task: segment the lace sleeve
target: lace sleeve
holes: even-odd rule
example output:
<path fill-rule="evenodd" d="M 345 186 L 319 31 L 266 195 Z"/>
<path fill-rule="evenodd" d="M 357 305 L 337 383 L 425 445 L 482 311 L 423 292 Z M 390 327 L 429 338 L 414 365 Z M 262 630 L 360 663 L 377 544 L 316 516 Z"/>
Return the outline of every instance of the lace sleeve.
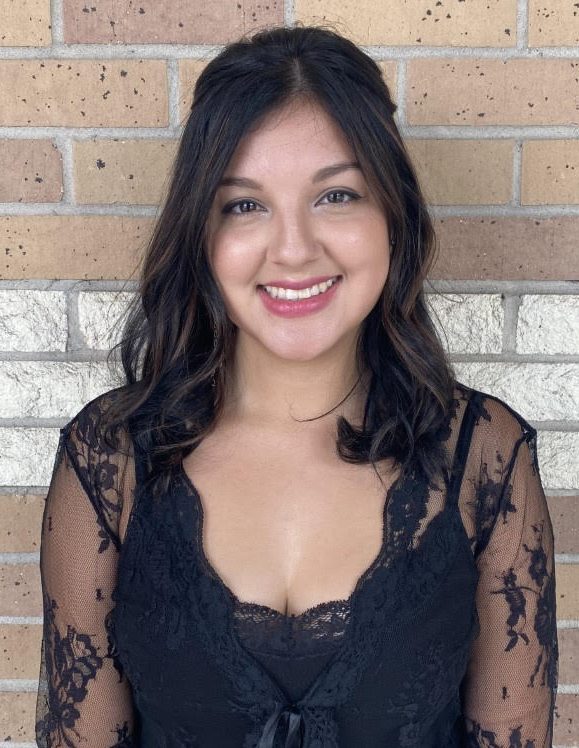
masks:
<path fill-rule="evenodd" d="M 558 644 L 556 624 L 556 596 L 553 530 L 539 471 L 536 448 L 536 430 L 529 426 L 517 441 L 506 465 L 505 480 L 501 487 L 497 515 L 486 545 L 476 560 L 480 575 L 475 598 L 480 624 L 479 636 L 474 640 L 462 692 L 464 717 L 469 746 L 491 748 L 522 746 L 529 748 L 552 748 L 553 717 L 558 676 Z"/>
<path fill-rule="evenodd" d="M 98 479 L 103 486 L 112 478 L 111 468 L 107 471 L 105 461 L 97 464 L 90 447 L 90 421 L 74 420 L 62 428 L 42 520 L 40 555 L 40 570 L 44 616 L 35 728 L 36 744 L 45 748 L 60 746 L 87 746 L 101 748 L 135 746 L 131 688 L 116 654 L 108 629 L 109 613 L 112 608 L 111 593 L 115 586 L 119 544 L 113 521 L 118 511 L 113 502 L 97 500 L 95 486 Z"/>

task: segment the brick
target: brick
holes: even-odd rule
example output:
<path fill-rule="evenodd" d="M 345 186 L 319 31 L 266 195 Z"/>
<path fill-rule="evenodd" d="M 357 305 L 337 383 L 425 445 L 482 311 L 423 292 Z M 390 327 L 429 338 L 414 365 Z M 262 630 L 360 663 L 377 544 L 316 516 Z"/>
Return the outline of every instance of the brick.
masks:
<path fill-rule="evenodd" d="M 539 421 L 568 421 L 579 420 L 579 399 L 576 394 L 579 390 L 579 364 L 567 363 L 538 363 L 482 362 L 459 362 L 461 373 L 471 382 L 477 382 L 482 389 L 506 400 L 527 419 Z"/>
<path fill-rule="evenodd" d="M 0 351 L 66 351 L 68 330 L 67 326 L 66 297 L 64 292 L 27 289 L 13 289 L 0 291 Z"/>
<path fill-rule="evenodd" d="M 103 363 L 91 362 L 17 361 L 0 361 L 0 418 L 65 418 L 72 409 L 80 409 L 83 404 L 105 390 L 108 384 L 113 384 L 108 367 Z"/>
<path fill-rule="evenodd" d="M 120 320 L 126 312 L 128 305 L 134 294 L 127 292 L 90 292 L 79 292 L 78 301 L 78 314 L 80 331 L 89 349 L 108 350 L 120 340 L 121 327 Z"/>
<path fill-rule="evenodd" d="M 0 553 L 15 552 L 37 552 L 40 548 L 40 531 L 45 501 L 45 495 L 16 493 L 0 495 Z"/>
<path fill-rule="evenodd" d="M 564 694 L 558 693 L 556 697 L 556 702 L 554 718 L 553 745 L 557 748 L 562 748 L 566 747 L 573 748 L 579 745 L 579 694 Z"/>
<path fill-rule="evenodd" d="M 32 564 L 0 564 L 0 616 L 42 616 L 42 599 L 40 583 L 40 575 L 38 563 Z"/>
<path fill-rule="evenodd" d="M 63 0 L 65 43 L 167 43 L 214 44 L 225 43 L 257 28 L 283 22 L 283 0 L 270 0 L 266 5 L 250 0 L 239 0 L 235 3 L 217 2 L 209 3 L 198 0 L 165 0 L 161 2 L 145 2 L 135 3 L 130 0 L 101 0 L 97 3 L 85 3 L 78 0 Z"/>
<path fill-rule="evenodd" d="M 0 0 L 0 17 L 1 21 L 0 40 L 0 46 L 28 46 L 45 47 L 52 44 L 50 5 L 50 0 Z"/>
<path fill-rule="evenodd" d="M 579 671 L 579 628 L 574 629 L 558 629 L 559 651 L 559 684 L 572 684 L 577 683 L 577 675 Z"/>
<path fill-rule="evenodd" d="M 579 433 L 562 431 L 538 431 L 538 457 L 543 486 L 547 489 L 556 490 L 565 490 L 570 489 L 575 491 L 579 485 Z"/>
<path fill-rule="evenodd" d="M 502 352 L 502 331 L 504 319 L 501 296 L 497 294 L 449 294 L 427 293 L 426 297 L 433 311 L 433 321 L 448 353 L 470 353 L 468 354 L 498 353 Z"/>
<path fill-rule="evenodd" d="M 42 625 L 20 624 L 6 624 L 0 626 L 0 649 L 2 653 L 0 660 L 0 678 L 15 679 L 37 679 L 39 675 L 39 661 L 41 649 Z"/>
<path fill-rule="evenodd" d="M 475 59 L 423 58 L 408 61 L 407 78 L 407 120 L 410 125 L 440 124 L 445 125 L 574 125 L 579 124 L 579 113 L 576 103 L 579 92 L 579 59 Z M 449 100 L 449 90 L 453 94 Z"/>
<path fill-rule="evenodd" d="M 541 140 L 527 141 L 523 143 L 522 160 L 522 171 L 521 200 L 522 204 L 579 204 L 579 140 Z"/>
<path fill-rule="evenodd" d="M 514 140 L 444 140 L 407 138 L 405 142 L 417 171 L 419 181 L 427 202 L 437 205 L 462 204 L 503 204 L 510 201 L 512 193 L 513 160 L 512 156 Z"/>
<path fill-rule="evenodd" d="M 307 24 L 334 23 L 339 32 L 349 37 L 358 44 L 367 45 L 488 46 L 514 46 L 516 42 L 516 0 L 488 0 L 484 3 L 418 3 L 414 0 L 400 0 L 385 7 L 375 1 L 353 2 L 346 0 L 294 0 L 295 18 Z"/>
<path fill-rule="evenodd" d="M 579 564 L 568 564 L 556 563 L 556 567 L 555 574 L 556 578 L 557 606 L 557 619 L 579 619 Z"/>
<path fill-rule="evenodd" d="M 562 354 L 579 355 L 579 341 L 576 334 L 579 329 L 579 296 L 560 294 L 527 294 L 522 296 L 518 310 L 518 315 L 516 335 L 516 353 Z"/>
<path fill-rule="evenodd" d="M 548 496 L 549 508 L 555 536 L 555 547 L 556 553 L 579 553 L 579 495 L 573 496 Z"/>
<path fill-rule="evenodd" d="M 0 269 L 0 279 L 29 279 L 33 278 L 52 279 L 128 279 L 141 259 L 144 248 L 150 236 L 154 219 L 146 217 L 110 216 L 89 215 L 83 216 L 15 216 L 0 216 L 0 232 L 3 263 Z"/>
<path fill-rule="evenodd" d="M 207 63 L 205 60 L 193 59 L 181 59 L 179 63 L 180 103 L 180 120 L 184 125 L 189 113 L 193 98 L 194 84 Z M 390 60 L 381 60 L 376 62 L 381 69 L 385 81 L 390 91 L 392 99 L 396 102 L 397 70 L 397 65 L 396 61 Z"/>
<path fill-rule="evenodd" d="M 50 140 L 7 140 L 0 140 L 0 202 L 56 202 L 61 200 L 63 189 L 62 166 L 60 154 L 56 145 Z"/>
<path fill-rule="evenodd" d="M 77 141 L 74 145 L 74 166 L 75 198 L 77 203 L 95 203 L 158 204 L 161 200 L 177 145 L 177 140 L 112 140 L 95 139 L 88 141 Z"/>
<path fill-rule="evenodd" d="M 2 449 L 0 453 L 0 470 L 2 474 L 3 485 L 19 487 L 40 486 L 48 486 L 52 475 L 59 438 L 59 432 L 57 428 L 0 427 L 0 436 L 2 440 Z M 22 460 L 22 453 L 34 454 L 35 460 Z"/>
<path fill-rule="evenodd" d="M 36 692 L 0 692 L 0 736 L 9 745 L 34 740 L 34 733 L 36 698 Z"/>
<path fill-rule="evenodd" d="M 116 126 L 162 127 L 168 125 L 168 111 L 166 65 L 164 60 L 93 60 L 73 59 L 15 60 L 0 61 L 0 76 L 3 83 L 3 104 L 0 110 L 0 126 L 69 126 L 73 127 Z"/>
<path fill-rule="evenodd" d="M 530 47 L 545 46 L 579 46 L 579 8 L 576 2 L 568 0 L 529 0 L 528 19 L 528 43 Z"/>
<path fill-rule="evenodd" d="M 577 250 L 577 236 L 579 232 L 579 218 L 572 216 L 538 219 L 532 218 L 454 217 L 436 218 L 435 227 L 441 249 L 429 274 L 430 279 L 471 280 L 579 280 L 579 254 Z"/>

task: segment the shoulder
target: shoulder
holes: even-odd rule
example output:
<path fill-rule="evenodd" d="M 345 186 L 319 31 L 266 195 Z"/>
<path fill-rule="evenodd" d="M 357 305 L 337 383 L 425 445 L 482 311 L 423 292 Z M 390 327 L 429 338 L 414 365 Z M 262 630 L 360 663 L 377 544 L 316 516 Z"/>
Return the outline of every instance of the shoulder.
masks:
<path fill-rule="evenodd" d="M 457 381 L 457 386 L 462 398 L 468 401 L 470 416 L 473 420 L 473 434 L 481 444 L 486 443 L 498 446 L 499 444 L 503 449 L 514 448 L 523 440 L 529 441 L 536 436 L 537 431 L 512 403 L 496 395 L 477 388 L 469 387 Z"/>

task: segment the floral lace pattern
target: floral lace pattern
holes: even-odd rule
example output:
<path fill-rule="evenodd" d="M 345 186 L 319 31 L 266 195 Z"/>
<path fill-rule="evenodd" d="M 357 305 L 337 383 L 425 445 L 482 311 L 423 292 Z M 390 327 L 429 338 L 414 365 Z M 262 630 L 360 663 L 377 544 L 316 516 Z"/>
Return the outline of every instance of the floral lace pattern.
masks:
<path fill-rule="evenodd" d="M 36 725 L 37 744 L 45 747 L 84 745 L 88 738 L 103 746 L 153 745 L 166 748 L 218 745 L 223 748 L 322 748 L 383 745 L 424 747 L 551 748 L 558 661 L 553 532 L 539 473 L 535 430 L 502 400 L 457 383 L 456 398 L 440 437 L 454 453 L 453 468 L 443 487 L 432 486 L 415 470 L 396 483 L 385 506 L 383 547 L 348 599 L 316 605 L 301 616 L 286 616 L 265 606 L 239 601 L 207 563 L 202 550 L 202 506 L 194 486 L 182 474 L 173 481 L 165 502 L 151 502 L 135 489 L 143 475 L 138 453 L 133 480 L 117 454 L 111 453 L 97 433 L 94 421 L 104 395 L 88 404 L 62 431 L 42 526 L 41 569 L 45 618 Z M 317 654 L 322 665 L 294 699 L 280 663 L 315 662 Z M 126 502 L 132 509 L 122 545 L 118 525 Z M 278 661 L 277 670 L 263 666 Z"/>

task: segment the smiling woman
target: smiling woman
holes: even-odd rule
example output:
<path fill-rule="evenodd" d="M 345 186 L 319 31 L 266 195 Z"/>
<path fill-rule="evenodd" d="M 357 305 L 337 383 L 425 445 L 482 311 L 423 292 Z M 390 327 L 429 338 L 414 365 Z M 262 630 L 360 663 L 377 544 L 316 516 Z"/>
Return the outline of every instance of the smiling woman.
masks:
<path fill-rule="evenodd" d="M 436 253 L 433 227 L 416 175 L 392 115 L 396 110 L 377 64 L 350 41 L 327 28 L 275 27 L 227 45 L 200 74 L 176 159 L 168 194 L 145 255 L 140 282 L 120 343 L 126 383 L 88 402 L 62 430 L 43 517 L 41 559 L 44 624 L 36 729 L 38 746 L 141 746 L 145 748 L 430 748 L 551 747 L 558 669 L 553 532 L 537 461 L 535 429 L 503 400 L 458 383 L 428 312 L 422 288 Z"/>

